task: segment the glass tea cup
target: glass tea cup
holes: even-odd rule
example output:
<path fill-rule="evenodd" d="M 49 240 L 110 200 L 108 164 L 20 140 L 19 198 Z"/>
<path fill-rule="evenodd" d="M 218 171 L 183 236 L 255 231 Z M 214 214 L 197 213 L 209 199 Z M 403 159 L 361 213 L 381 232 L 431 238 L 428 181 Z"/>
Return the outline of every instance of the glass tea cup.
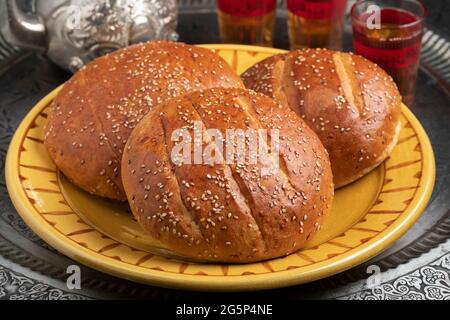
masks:
<path fill-rule="evenodd" d="M 422 38 L 426 11 L 422 3 L 417 0 L 373 0 L 369 1 L 363 0 L 355 3 L 351 10 L 353 34 L 353 44 L 356 53 L 376 63 L 392 76 L 398 87 L 405 104 L 409 105 L 413 102 L 422 44 Z"/>
<path fill-rule="evenodd" d="M 264 46 L 272 46 L 273 33 L 276 11 L 276 0 L 217 0 L 217 4 L 219 28 L 222 42 L 227 43 L 248 44 Z"/>
<path fill-rule="evenodd" d="M 288 16 L 288 30 L 291 49 L 312 48 L 327 48 L 339 51 L 342 47 L 342 40 L 347 0 L 287 0 Z"/>

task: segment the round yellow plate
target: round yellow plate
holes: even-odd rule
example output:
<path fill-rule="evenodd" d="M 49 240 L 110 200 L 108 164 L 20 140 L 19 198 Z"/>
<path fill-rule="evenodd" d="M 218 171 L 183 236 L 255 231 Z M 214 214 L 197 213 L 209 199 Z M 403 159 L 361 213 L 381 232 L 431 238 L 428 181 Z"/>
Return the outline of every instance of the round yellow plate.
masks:
<path fill-rule="evenodd" d="M 56 89 L 38 103 L 25 118 L 15 133 L 8 152 L 6 167 L 6 181 L 12 201 L 25 222 L 42 238 L 62 253 L 88 266 L 120 277 L 148 284 L 196 290 L 229 291 L 269 289 L 308 282 L 338 273 L 362 263 L 388 247 L 410 228 L 424 210 L 433 188 L 435 176 L 435 165 L 433 153 L 429 140 L 421 125 L 407 107 L 402 107 L 402 127 L 400 139 L 388 160 L 362 179 L 336 192 L 333 209 L 321 231 L 305 249 L 285 257 L 259 263 L 232 265 L 202 264 L 179 261 L 158 256 L 148 252 L 153 244 L 136 222 L 125 205 L 91 196 L 69 183 L 58 171 L 49 157 L 43 144 L 43 127 L 47 118 L 48 106 L 60 89 Z M 232 65 L 239 74 L 255 63 L 282 50 L 249 46 L 227 45 L 208 45 Z"/>

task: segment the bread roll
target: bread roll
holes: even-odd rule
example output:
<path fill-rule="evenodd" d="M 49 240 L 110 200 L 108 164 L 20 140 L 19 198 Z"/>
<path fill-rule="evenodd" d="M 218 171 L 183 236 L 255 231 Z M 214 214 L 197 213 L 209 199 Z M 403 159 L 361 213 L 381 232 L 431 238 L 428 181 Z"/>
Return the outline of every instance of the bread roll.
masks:
<path fill-rule="evenodd" d="M 393 80 L 379 67 L 361 56 L 322 49 L 306 49 L 272 56 L 248 69 L 241 77 L 246 87 L 265 94 L 288 106 L 304 119 L 317 134 L 328 151 L 333 171 L 334 183 L 336 187 L 341 187 L 354 181 L 367 173 L 384 161 L 396 144 L 400 130 L 400 115 L 401 97 Z"/>
<path fill-rule="evenodd" d="M 249 90 L 217 88 L 188 94 L 159 105 L 142 120 L 133 131 L 126 145 L 122 161 L 122 180 L 133 214 L 144 229 L 173 255 L 190 260 L 235 263 L 250 262 L 287 255 L 301 248 L 307 240 L 320 229 L 323 218 L 329 211 L 333 196 L 332 176 L 327 152 L 316 135 L 295 113 L 266 96 Z M 179 163 L 181 151 L 176 147 L 189 140 L 185 135 L 190 137 L 191 150 L 186 153 L 192 160 Z M 241 149 L 226 130 L 242 129 L 235 137 L 245 137 L 245 148 Z M 262 147 L 258 150 L 271 150 L 271 157 L 257 157 L 249 150 L 260 142 Z M 215 164 L 206 162 L 208 151 L 214 147 Z M 262 134 L 260 138 L 256 138 L 247 129 L 253 129 Z M 211 133 L 211 129 L 219 130 L 221 137 Z M 183 139 L 176 130 L 184 127 Z M 200 162 L 194 162 L 195 154 L 200 155 Z M 237 150 L 245 150 L 245 157 L 239 158 L 242 153 Z M 279 158 L 276 152 L 279 147 Z"/>
<path fill-rule="evenodd" d="M 67 82 L 54 100 L 45 131 L 45 143 L 51 157 L 62 172 L 75 184 L 93 194 L 113 199 L 126 200 L 120 176 L 120 161 L 124 146 L 131 131 L 144 115 L 156 105 L 168 99 L 190 91 L 216 87 L 243 87 L 241 80 L 224 60 L 210 50 L 180 43 L 162 42 L 150 42 L 118 50 L 95 60 L 77 73 Z"/>

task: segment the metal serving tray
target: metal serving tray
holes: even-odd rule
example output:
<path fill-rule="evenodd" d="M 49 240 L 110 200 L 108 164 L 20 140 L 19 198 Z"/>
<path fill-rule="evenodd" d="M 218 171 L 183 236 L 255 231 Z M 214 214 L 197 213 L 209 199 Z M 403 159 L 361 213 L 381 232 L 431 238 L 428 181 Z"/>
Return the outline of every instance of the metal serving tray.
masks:
<path fill-rule="evenodd" d="M 450 274 L 450 220 L 450 47 L 448 30 L 442 15 L 442 3 L 433 0 L 428 21 L 428 29 L 425 34 L 415 102 L 410 108 L 421 122 L 430 137 L 435 153 L 437 171 L 435 189 L 427 209 L 414 227 L 390 248 L 370 261 L 338 275 L 308 284 L 269 291 L 246 293 L 235 293 L 234 297 L 266 299 L 326 298 L 359 299 L 403 298 L 442 299 L 449 296 L 450 283 L 442 279 L 442 274 Z M 146 286 L 119 279 L 82 266 L 82 289 L 71 291 L 66 288 L 67 266 L 75 263 L 48 246 L 27 227 L 16 212 L 8 196 L 4 176 L 4 165 L 7 149 L 15 129 L 31 107 L 51 90 L 66 80 L 70 75 L 53 64 L 44 57 L 33 53 L 20 51 L 9 46 L 0 35 L 0 262 L 0 299 L 74 299 L 97 298 L 121 298 L 171 300 L 186 299 L 218 300 L 226 297 L 222 294 L 189 292 Z M 180 1 L 179 27 L 180 40 L 189 43 L 220 43 L 214 1 Z M 284 6 L 280 1 L 275 32 L 275 47 L 288 49 L 288 44 Z M 382 271 L 380 275 L 383 285 L 373 289 L 368 288 L 369 283 L 366 279 L 371 275 L 366 272 L 368 265 L 378 265 Z M 350 26 L 347 25 L 344 46 L 345 50 L 352 50 Z M 448 6 L 444 4 L 444 10 L 448 10 Z"/>

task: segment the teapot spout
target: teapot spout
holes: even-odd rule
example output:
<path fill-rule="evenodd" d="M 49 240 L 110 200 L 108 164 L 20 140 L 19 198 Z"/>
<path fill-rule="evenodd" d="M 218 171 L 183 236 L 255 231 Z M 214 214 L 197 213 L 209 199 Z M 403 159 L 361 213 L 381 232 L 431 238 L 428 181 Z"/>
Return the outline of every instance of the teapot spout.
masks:
<path fill-rule="evenodd" d="M 29 14 L 22 11 L 17 4 L 15 0 L 2 0 L 0 3 L 0 30 L 5 39 L 13 45 L 20 48 L 38 51 L 45 51 L 47 47 L 47 37 L 45 24 L 43 18 L 36 14 Z"/>

